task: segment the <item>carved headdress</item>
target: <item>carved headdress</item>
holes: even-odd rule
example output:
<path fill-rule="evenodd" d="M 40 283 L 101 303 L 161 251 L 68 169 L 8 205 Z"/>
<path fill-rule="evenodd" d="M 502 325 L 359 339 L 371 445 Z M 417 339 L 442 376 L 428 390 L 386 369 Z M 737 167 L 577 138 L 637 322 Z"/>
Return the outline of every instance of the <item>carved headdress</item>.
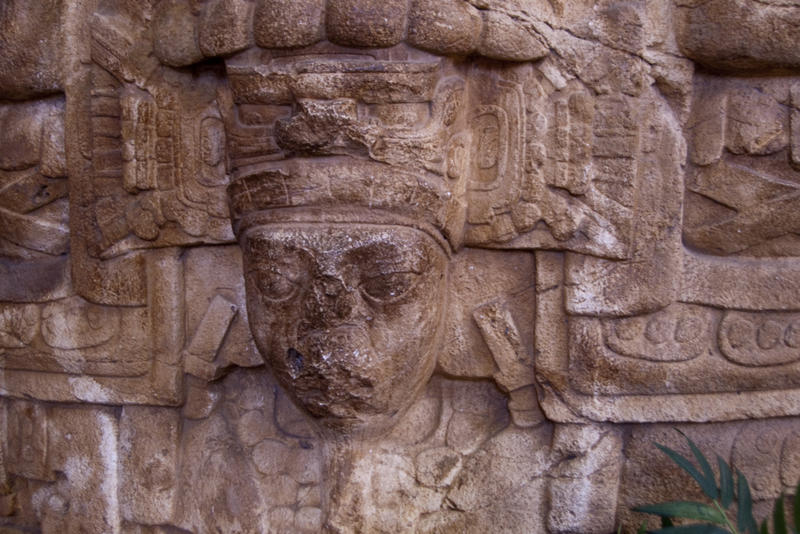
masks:
<path fill-rule="evenodd" d="M 314 162 L 292 160 L 284 163 L 281 168 L 266 170 L 240 177 L 228 187 L 234 230 L 238 235 L 251 225 L 290 221 L 299 222 L 358 222 L 380 224 L 397 224 L 414 227 L 428 233 L 449 250 L 458 249 L 463 231 L 464 210 L 445 181 L 367 161 L 350 161 L 345 164 L 332 164 L 326 161 Z"/>
<path fill-rule="evenodd" d="M 292 107 L 291 117 L 277 121 L 274 126 L 275 141 L 287 158 L 240 169 L 228 189 L 234 230 L 238 235 L 251 225 L 275 222 L 354 222 L 407 225 L 430 233 L 448 252 L 460 248 L 464 233 L 467 154 L 470 140 L 466 125 L 464 81 L 459 77 L 442 75 L 441 59 L 416 52 L 420 58 L 397 61 L 362 57 L 268 58 L 263 51 L 257 58 L 245 56 L 228 66 L 234 95 L 239 102 L 269 102 Z"/>

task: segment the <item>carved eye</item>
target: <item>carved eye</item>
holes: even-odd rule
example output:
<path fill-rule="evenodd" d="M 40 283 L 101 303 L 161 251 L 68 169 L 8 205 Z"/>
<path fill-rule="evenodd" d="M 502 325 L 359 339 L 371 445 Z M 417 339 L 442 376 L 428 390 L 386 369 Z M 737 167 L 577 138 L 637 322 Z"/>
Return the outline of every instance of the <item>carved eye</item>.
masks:
<path fill-rule="evenodd" d="M 363 293 L 369 298 L 382 302 L 393 302 L 403 297 L 415 284 L 419 275 L 412 272 L 394 272 L 366 278 L 362 280 L 361 287 Z"/>
<path fill-rule="evenodd" d="M 299 286 L 285 275 L 273 269 L 268 270 L 259 270 L 254 274 L 257 287 L 261 295 L 272 301 L 284 301 L 290 299 L 297 293 Z"/>

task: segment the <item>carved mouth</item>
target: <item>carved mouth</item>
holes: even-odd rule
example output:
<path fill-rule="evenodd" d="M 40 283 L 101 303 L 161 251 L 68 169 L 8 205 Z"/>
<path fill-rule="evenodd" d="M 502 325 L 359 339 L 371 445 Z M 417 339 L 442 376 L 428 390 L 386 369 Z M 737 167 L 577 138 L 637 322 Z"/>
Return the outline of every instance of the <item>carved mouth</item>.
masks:
<path fill-rule="evenodd" d="M 375 397 L 382 378 L 375 368 L 374 349 L 366 331 L 362 326 L 345 324 L 333 328 L 315 329 L 299 337 L 295 346 L 288 348 L 286 356 L 286 367 L 296 396 L 309 412 L 319 417 L 352 418 L 360 414 L 380 413 L 384 403 Z"/>
<path fill-rule="evenodd" d="M 292 349 L 301 355 L 302 363 L 293 365 L 290 361 L 290 366 L 297 369 L 297 376 L 311 372 L 326 374 L 325 371 L 334 371 L 338 368 L 345 365 L 353 369 L 364 369 L 364 364 L 370 361 L 373 350 L 368 334 L 363 326 L 347 324 L 343 324 L 333 328 L 320 328 L 309 331 L 299 336 L 297 346 Z"/>

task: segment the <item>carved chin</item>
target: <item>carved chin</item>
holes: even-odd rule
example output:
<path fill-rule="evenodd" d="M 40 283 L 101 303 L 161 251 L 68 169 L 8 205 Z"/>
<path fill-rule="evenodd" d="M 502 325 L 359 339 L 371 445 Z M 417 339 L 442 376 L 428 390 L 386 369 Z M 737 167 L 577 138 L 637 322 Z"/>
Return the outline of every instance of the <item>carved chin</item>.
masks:
<path fill-rule="evenodd" d="M 389 366 L 382 365 L 365 329 L 359 326 L 346 325 L 331 329 L 313 331 L 301 336 L 296 344 L 287 350 L 284 364 L 286 384 L 306 410 L 316 417 L 346 426 L 349 419 L 354 425 L 365 418 L 385 413 L 393 408 L 389 404 L 389 394 L 392 385 Z"/>

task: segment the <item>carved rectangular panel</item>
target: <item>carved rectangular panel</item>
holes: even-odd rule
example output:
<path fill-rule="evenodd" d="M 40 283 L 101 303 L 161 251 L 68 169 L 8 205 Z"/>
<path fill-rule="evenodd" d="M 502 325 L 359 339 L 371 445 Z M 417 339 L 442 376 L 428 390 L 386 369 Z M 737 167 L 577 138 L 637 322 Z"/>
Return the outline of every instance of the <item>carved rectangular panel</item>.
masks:
<path fill-rule="evenodd" d="M 97 13 L 90 21 L 92 63 L 76 89 L 77 104 L 85 113 L 75 117 L 72 125 L 79 132 L 70 141 L 88 162 L 73 172 L 73 195 L 79 198 L 70 226 L 73 239 L 72 264 L 76 266 L 74 282 L 79 294 L 92 301 L 112 305 L 143 305 L 146 298 L 143 262 L 138 252 L 160 247 L 233 242 L 224 187 L 228 183 L 225 130 L 217 99 L 221 81 L 220 69 L 208 68 L 194 77 L 188 73 L 170 72 L 138 45 L 146 28 L 121 11 L 112 17 Z"/>
<path fill-rule="evenodd" d="M 78 296 L 74 296 L 46 303 L 21 305 L 5 303 L 0 304 L 0 364 L 6 379 L 0 387 L 0 394 L 54 401 L 77 401 L 103 403 L 128 403 L 173 404 L 178 402 L 180 379 L 182 374 L 180 354 L 183 344 L 183 278 L 182 265 L 174 248 L 148 253 L 147 273 L 149 301 L 147 306 L 119 307 L 94 304 Z"/>
<path fill-rule="evenodd" d="M 237 246 L 195 248 L 181 258 L 178 250 L 169 248 L 145 253 L 148 301 L 146 306 L 124 307 L 97 305 L 76 296 L 43 304 L 0 304 L 0 366 L 6 376 L 0 388 L 1 395 L 54 401 L 126 404 L 174 405 L 181 402 L 183 372 L 207 379 L 215 378 L 229 365 L 252 366 L 263 362 L 256 349 L 248 326 L 241 269 L 241 254 Z"/>
<path fill-rule="evenodd" d="M 574 422 L 587 420 L 625 422 L 730 420 L 743 417 L 768 417 L 800 414 L 800 311 L 795 298 L 787 311 L 766 312 L 781 292 L 773 277 L 765 276 L 766 287 L 750 299 L 751 312 L 678 302 L 657 311 L 619 318 L 569 314 L 563 307 L 562 300 L 568 287 L 564 277 L 564 260 L 559 253 L 537 252 L 536 375 L 543 392 L 542 404 L 547 415 L 557 421 Z M 735 297 L 750 292 L 745 279 L 742 285 L 729 292 L 728 306 L 747 304 L 745 300 Z M 717 288 L 708 294 L 725 293 Z"/>
<path fill-rule="evenodd" d="M 710 254 L 724 256 L 800 256 L 800 175 L 797 158 L 800 135 L 798 128 L 798 100 L 800 81 L 797 77 L 745 78 L 697 75 L 694 81 L 696 89 L 688 131 L 690 162 L 687 176 L 683 233 L 685 242 L 694 249 Z"/>
<path fill-rule="evenodd" d="M 0 171 L 0 301 L 27 302 L 39 302 L 65 296 L 68 292 L 68 262 L 65 255 L 69 248 L 69 221 L 68 186 L 65 150 L 65 101 L 63 94 L 34 101 L 0 104 L 0 124 L 4 125 L 0 133 Z"/>
<path fill-rule="evenodd" d="M 635 252 L 639 229 L 631 224 L 634 220 L 652 218 L 651 195 L 658 198 L 667 192 L 644 193 L 653 179 L 650 174 L 664 171 L 652 162 L 674 155 L 670 148 L 659 147 L 663 131 L 672 129 L 663 107 L 659 107 L 651 92 L 637 97 L 619 94 L 595 94 L 579 80 L 566 78 L 553 64 L 545 62 L 540 66 L 511 68 L 507 79 L 475 69 L 471 75 L 475 109 L 471 121 L 473 170 L 469 196 L 467 245 L 509 248 L 545 248 L 574 251 L 612 259 L 629 259 Z M 661 208 L 675 214 L 678 208 L 668 201 Z"/>

